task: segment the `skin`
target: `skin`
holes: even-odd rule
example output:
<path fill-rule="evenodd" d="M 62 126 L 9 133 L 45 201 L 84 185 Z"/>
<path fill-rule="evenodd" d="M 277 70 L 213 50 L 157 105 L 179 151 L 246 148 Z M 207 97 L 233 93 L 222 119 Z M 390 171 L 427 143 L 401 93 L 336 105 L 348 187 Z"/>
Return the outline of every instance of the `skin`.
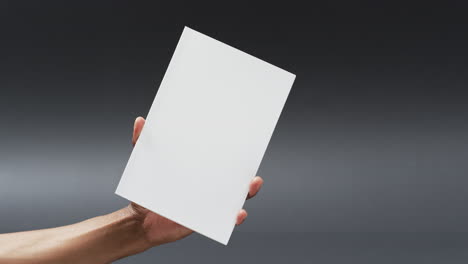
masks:
<path fill-rule="evenodd" d="M 4 234 L 0 234 L 0 264 L 7 263 L 17 264 L 21 263 L 88 263 L 92 264 L 109 263 L 121 258 L 142 252 L 152 247 L 179 240 L 191 234 L 193 231 L 155 213 L 135 203 L 131 203 L 126 207 L 107 215 L 99 216 L 71 225 L 39 230 Z M 145 123 L 145 118 L 139 117 L 135 120 L 132 140 L 133 146 L 137 141 Z M 260 189 L 263 183 L 263 179 L 257 176 L 251 182 L 247 199 L 254 197 Z M 237 215 L 237 225 L 242 224 L 247 216 L 247 212 L 242 208 Z"/>

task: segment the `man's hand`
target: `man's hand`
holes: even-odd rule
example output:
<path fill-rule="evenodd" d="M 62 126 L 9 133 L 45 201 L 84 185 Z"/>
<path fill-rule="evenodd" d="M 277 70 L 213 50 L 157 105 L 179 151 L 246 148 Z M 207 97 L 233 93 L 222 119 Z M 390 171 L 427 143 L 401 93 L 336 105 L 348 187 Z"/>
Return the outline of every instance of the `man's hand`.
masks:
<path fill-rule="evenodd" d="M 35 263 L 40 264 L 63 263 L 79 264 L 83 263 L 90 264 L 97 264 L 108 263 L 124 257 L 142 252 L 154 246 L 178 240 L 188 236 L 192 231 L 132 202 L 129 206 L 109 214 L 95 217 L 75 224 L 53 228 L 5 234 L 0 234 L 0 264 L 7 263 L 12 264 Z M 250 189 L 247 199 L 256 195 L 264 181 L 259 177 L 255 177 L 250 184 Z M 144 118 L 138 117 L 135 122 L 133 134 L 133 145 L 137 141 L 145 122 Z M 237 224 L 241 224 L 245 219 L 248 213 L 242 209 L 237 216 Z"/>
<path fill-rule="evenodd" d="M 193 231 L 172 221 L 153 212 L 135 203 L 131 203 L 128 208 L 135 216 L 141 220 L 146 238 L 150 246 L 154 246 L 178 240 L 190 235 Z M 139 117 L 135 120 L 132 141 L 133 145 L 135 145 L 145 124 L 145 118 Z M 263 183 L 263 179 L 257 175 L 251 182 L 247 199 L 254 197 L 260 189 Z M 241 209 L 237 216 L 237 225 L 241 224 L 247 216 L 246 210 Z"/>

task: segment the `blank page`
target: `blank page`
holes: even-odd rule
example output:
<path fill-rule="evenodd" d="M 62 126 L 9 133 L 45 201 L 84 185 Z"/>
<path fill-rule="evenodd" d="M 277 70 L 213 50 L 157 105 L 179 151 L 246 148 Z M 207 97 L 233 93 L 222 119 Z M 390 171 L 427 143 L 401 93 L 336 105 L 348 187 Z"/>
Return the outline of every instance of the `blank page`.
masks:
<path fill-rule="evenodd" d="M 116 191 L 120 195 L 184 226 L 221 243 L 227 244 L 235 225 L 237 214 L 244 204 L 250 182 L 256 174 L 294 80 L 295 75 L 186 27 L 183 32 L 150 110 L 144 128 L 132 153 Z"/>

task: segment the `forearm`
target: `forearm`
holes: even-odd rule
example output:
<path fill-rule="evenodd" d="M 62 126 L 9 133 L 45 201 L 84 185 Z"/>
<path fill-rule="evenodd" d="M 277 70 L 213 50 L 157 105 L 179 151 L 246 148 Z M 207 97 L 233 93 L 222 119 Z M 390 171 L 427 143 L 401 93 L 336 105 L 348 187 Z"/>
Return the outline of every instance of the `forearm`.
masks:
<path fill-rule="evenodd" d="M 149 247 L 149 243 L 146 241 L 144 231 L 142 227 L 141 220 L 134 215 L 129 208 L 125 208 L 110 214 L 93 218 L 76 224 L 55 228 L 33 231 L 13 233 L 0 235 L 0 263 L 108 263 L 123 257 L 141 252 L 145 250 Z"/>

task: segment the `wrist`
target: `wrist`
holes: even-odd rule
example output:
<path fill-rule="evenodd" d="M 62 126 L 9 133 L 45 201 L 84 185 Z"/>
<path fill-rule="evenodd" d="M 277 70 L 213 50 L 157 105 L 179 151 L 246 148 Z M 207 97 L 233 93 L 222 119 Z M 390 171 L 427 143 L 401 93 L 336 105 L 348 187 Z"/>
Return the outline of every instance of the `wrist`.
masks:
<path fill-rule="evenodd" d="M 78 245 L 75 244 L 75 248 L 80 248 L 87 252 L 87 257 L 91 260 L 87 263 L 109 263 L 128 256 L 143 252 L 151 247 L 147 239 L 143 226 L 143 220 L 140 215 L 135 213 L 128 206 L 119 210 L 109 214 L 101 216 L 79 223 L 81 234 L 74 239 Z"/>
<path fill-rule="evenodd" d="M 131 206 L 128 206 L 106 216 L 103 216 L 110 219 L 105 228 L 111 239 L 115 241 L 116 248 L 114 249 L 116 253 L 113 260 L 118 259 L 128 256 L 143 252 L 152 246 L 150 242 L 147 238 L 143 223 L 144 223 L 144 217 L 140 214 L 132 209 Z"/>

